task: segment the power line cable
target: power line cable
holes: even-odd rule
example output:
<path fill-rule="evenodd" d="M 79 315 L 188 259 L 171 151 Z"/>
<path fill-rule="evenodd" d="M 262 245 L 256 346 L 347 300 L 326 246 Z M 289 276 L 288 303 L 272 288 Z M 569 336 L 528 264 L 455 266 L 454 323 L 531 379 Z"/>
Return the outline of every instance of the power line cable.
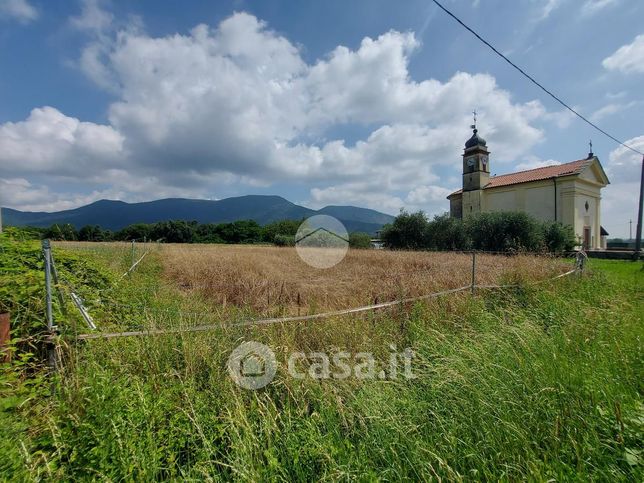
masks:
<path fill-rule="evenodd" d="M 622 146 L 644 157 L 644 153 L 626 144 L 605 131 L 595 124 L 571 107 L 536 80 L 530 75 L 499 51 L 495 47 L 462 21 L 454 14 L 436 0 L 432 0 L 436 5 L 446 13 L 488 47 L 542 90 L 559 103 L 575 115 L 600 132 Z"/>

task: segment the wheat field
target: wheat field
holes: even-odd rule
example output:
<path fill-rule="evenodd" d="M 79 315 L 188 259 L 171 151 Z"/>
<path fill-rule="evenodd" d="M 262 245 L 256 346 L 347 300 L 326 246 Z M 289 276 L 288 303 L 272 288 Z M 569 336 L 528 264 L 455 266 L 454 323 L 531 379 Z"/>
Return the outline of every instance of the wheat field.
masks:
<path fill-rule="evenodd" d="M 310 313 L 321 310 L 338 309 L 422 295 L 438 291 L 460 287 L 471 283 L 472 255 L 465 253 L 425 252 L 399 252 L 380 250 L 350 250 L 340 263 L 330 269 L 317 269 L 309 266 L 300 259 L 295 249 L 261 246 L 227 245 L 161 245 L 159 253 L 163 269 L 163 278 L 185 292 L 197 292 L 215 305 L 231 305 L 248 308 L 259 313 L 267 313 L 279 306 L 281 313 Z M 544 279 L 565 271 L 571 265 L 560 259 L 527 255 L 504 256 L 500 255 L 476 254 L 476 284 L 492 284 L 520 280 L 530 281 Z"/>

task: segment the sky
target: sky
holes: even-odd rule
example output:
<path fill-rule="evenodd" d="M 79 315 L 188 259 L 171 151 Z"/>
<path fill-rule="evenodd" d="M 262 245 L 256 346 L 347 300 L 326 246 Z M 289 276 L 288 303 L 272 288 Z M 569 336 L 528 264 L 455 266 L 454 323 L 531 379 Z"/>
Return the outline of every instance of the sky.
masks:
<path fill-rule="evenodd" d="M 627 237 L 637 218 L 641 158 L 602 135 L 554 102 L 428 0 L 283 1 L 63 0 L 0 0 L 0 204 L 21 210 L 52 211 L 77 207 L 103 198 L 133 202 L 170 197 L 217 199 L 248 194 L 275 194 L 311 208 L 351 204 L 395 214 L 402 208 L 434 215 L 449 211 L 448 194 L 461 187 L 462 147 L 471 134 L 472 110 L 477 110 L 479 134 L 487 140 L 492 175 L 586 158 L 591 142 L 611 181 L 602 196 L 602 224 L 613 237 Z M 633 0 L 443 0 L 446 6 L 505 54 L 576 109 L 624 142 L 644 152 L 644 45 L 644 1 Z"/>

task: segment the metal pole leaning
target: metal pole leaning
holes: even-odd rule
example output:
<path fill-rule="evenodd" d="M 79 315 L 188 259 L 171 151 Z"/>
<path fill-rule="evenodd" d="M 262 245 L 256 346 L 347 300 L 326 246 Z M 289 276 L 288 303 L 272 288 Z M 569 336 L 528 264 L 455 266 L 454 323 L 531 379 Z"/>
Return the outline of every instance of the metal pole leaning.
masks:
<path fill-rule="evenodd" d="M 47 328 L 49 333 L 47 344 L 47 355 L 49 367 L 52 371 L 56 370 L 55 334 L 56 328 L 53 323 L 52 294 L 51 280 L 52 276 L 51 257 L 51 246 L 49 238 L 42 241 L 42 247 L 44 259 L 45 271 L 46 305 Z"/>
<path fill-rule="evenodd" d="M 65 305 L 63 293 L 61 288 L 57 270 L 53 253 L 50 247 L 49 254 L 50 264 L 51 270 L 51 274 L 53 278 L 54 283 L 56 287 L 56 291 L 61 310 L 63 313 L 63 315 L 67 315 L 66 305 Z"/>
<path fill-rule="evenodd" d="M 42 245 L 45 267 L 45 277 L 46 299 L 46 309 L 47 329 L 52 332 L 53 326 L 52 297 L 51 280 L 52 276 L 51 261 L 51 247 L 49 238 L 42 241 Z"/>

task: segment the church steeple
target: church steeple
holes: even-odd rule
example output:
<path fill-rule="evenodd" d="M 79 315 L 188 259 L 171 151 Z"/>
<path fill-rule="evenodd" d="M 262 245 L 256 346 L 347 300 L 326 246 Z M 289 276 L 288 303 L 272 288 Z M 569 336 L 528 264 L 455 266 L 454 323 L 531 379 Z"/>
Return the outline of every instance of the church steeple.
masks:
<path fill-rule="evenodd" d="M 473 134 L 466 142 L 463 157 L 463 191 L 479 190 L 485 187 L 489 180 L 489 153 L 485 139 L 478 135 L 478 130 L 476 126 L 476 111 L 474 111 L 474 123 L 471 127 L 473 130 Z"/>
<path fill-rule="evenodd" d="M 473 112 L 473 119 L 474 123 L 470 126 L 473 130 L 473 134 L 468 140 L 465 145 L 465 149 L 467 150 L 475 147 L 480 146 L 486 149 L 486 141 L 482 137 L 478 136 L 478 130 L 476 126 L 477 116 L 476 109 Z"/>

